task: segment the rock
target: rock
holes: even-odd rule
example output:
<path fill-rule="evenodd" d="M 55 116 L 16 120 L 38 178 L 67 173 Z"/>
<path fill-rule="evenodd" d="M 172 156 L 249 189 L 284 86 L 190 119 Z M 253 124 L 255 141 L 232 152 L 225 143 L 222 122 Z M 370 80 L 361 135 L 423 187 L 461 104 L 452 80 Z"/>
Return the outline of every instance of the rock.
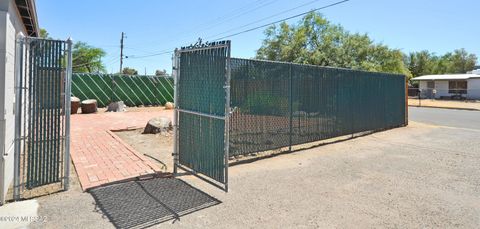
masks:
<path fill-rule="evenodd" d="M 173 129 L 173 127 L 171 119 L 166 117 L 155 117 L 157 118 L 150 119 L 145 128 L 143 134 L 155 134 L 169 131 Z"/>
<path fill-rule="evenodd" d="M 125 110 L 125 106 L 123 101 L 119 101 L 117 102 L 113 102 L 109 104 L 107 108 L 107 112 L 124 112 Z"/>
<path fill-rule="evenodd" d="M 75 97 L 71 97 L 71 114 L 76 114 L 78 111 L 79 106 L 80 108 L 80 102 L 81 100 L 79 98 Z"/>
<path fill-rule="evenodd" d="M 165 105 L 165 109 L 169 110 L 174 109 L 174 104 L 170 102 L 167 102 Z"/>
<path fill-rule="evenodd" d="M 97 101 L 94 99 L 88 99 L 90 100 L 85 100 L 81 102 L 81 108 L 82 114 L 86 114 L 93 113 L 97 112 Z"/>

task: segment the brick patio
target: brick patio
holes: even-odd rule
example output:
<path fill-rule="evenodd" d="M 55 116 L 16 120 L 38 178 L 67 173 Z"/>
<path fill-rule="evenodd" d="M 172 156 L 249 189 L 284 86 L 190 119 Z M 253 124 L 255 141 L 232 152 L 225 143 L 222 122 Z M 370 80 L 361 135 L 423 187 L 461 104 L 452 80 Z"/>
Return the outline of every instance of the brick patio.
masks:
<path fill-rule="evenodd" d="M 143 127 L 151 118 L 159 116 L 164 116 L 172 118 L 174 112 L 162 110 L 158 108 L 147 108 L 134 112 L 110 113 L 100 112 L 96 114 L 77 114 L 71 116 L 71 157 L 80 181 L 83 190 L 113 182 L 124 180 L 144 175 L 156 173 L 161 171 L 159 167 L 141 154 L 125 143 L 110 130 L 130 129 L 137 127 Z"/>

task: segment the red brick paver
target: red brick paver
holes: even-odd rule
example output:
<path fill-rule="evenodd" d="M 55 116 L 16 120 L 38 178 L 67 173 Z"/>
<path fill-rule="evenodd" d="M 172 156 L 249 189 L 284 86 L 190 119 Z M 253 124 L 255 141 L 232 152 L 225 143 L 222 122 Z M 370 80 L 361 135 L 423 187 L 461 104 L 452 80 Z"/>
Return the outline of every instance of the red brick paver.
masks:
<path fill-rule="evenodd" d="M 161 171 L 159 167 L 125 143 L 110 130 L 127 129 L 137 127 L 143 127 L 151 118 L 159 116 L 173 117 L 173 111 L 162 111 L 157 109 L 147 110 L 138 112 L 108 113 L 86 114 L 77 114 L 71 116 L 71 156 L 83 190 L 109 183 L 137 177 L 143 175 L 152 174 Z"/>

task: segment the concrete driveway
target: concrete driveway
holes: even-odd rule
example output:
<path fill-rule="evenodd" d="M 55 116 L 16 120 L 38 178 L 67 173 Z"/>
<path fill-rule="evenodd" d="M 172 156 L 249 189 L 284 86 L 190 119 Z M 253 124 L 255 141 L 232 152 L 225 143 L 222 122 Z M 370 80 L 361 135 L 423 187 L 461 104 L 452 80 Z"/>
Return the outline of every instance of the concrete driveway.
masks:
<path fill-rule="evenodd" d="M 451 113 L 463 115 L 449 110 L 429 109 L 411 109 L 411 126 L 378 133 L 350 140 L 236 166 L 230 168 L 230 193 L 225 193 L 197 179 L 187 176 L 182 179 L 219 200 L 220 204 L 198 211 L 175 220 L 164 222 L 153 227 L 196 228 L 384 228 L 453 228 L 480 228 L 480 133 L 475 124 L 466 125 Z M 36 227 L 63 228 L 67 227 L 108 228 L 113 226 L 97 207 L 93 198 L 87 193 L 81 193 L 78 188 L 65 193 L 39 198 L 39 216 L 47 216 L 48 223 L 32 225 Z M 465 114 L 471 122 L 480 123 L 480 113 Z"/>

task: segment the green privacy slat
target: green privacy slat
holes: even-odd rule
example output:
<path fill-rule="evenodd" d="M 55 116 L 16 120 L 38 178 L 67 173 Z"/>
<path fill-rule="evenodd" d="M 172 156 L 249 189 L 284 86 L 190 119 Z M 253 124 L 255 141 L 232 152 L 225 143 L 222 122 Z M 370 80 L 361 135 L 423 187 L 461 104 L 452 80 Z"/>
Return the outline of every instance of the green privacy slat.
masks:
<path fill-rule="evenodd" d="M 25 119 L 27 139 L 25 142 L 25 160 L 26 172 L 24 180 L 26 189 L 29 189 L 58 182 L 61 178 L 60 171 L 62 162 L 61 157 L 65 152 L 61 147 L 65 133 L 60 133 L 59 126 L 64 122 L 61 104 L 62 99 L 61 90 L 64 89 L 62 76 L 64 76 L 65 67 L 62 63 L 62 59 L 65 58 L 64 49 L 64 41 L 46 40 L 38 40 L 32 39 L 28 45 L 28 54 L 29 58 L 27 62 L 28 66 L 25 74 L 28 84 L 26 95 L 28 99 L 28 106 L 24 106 L 28 115 L 28 119 Z"/>
<path fill-rule="evenodd" d="M 90 73 L 74 73 L 72 77 L 72 94 L 82 100 L 91 99 L 96 99 L 99 106 L 104 107 L 113 101 L 123 101 L 128 106 L 136 106 L 143 105 L 147 106 L 154 105 L 163 105 L 167 102 L 173 102 L 173 79 L 168 77 L 148 76 L 133 76 Z"/>
<path fill-rule="evenodd" d="M 178 121 L 178 162 L 183 165 L 197 172 L 205 175 L 221 183 L 226 184 L 225 145 L 225 120 L 212 117 L 211 116 L 223 117 L 225 114 L 227 93 L 225 88 L 227 77 L 226 70 L 229 53 L 229 48 L 223 43 L 219 43 L 220 46 L 201 49 L 187 49 L 180 52 L 179 75 L 177 85 L 177 108 L 183 111 L 179 112 Z M 159 83 L 165 87 L 171 86 L 170 83 L 164 81 Z M 192 113 L 182 112 L 187 111 Z"/>
<path fill-rule="evenodd" d="M 367 131 L 373 131 L 397 127 L 405 124 L 405 77 L 400 75 L 349 70 L 315 66 L 254 60 L 250 60 L 231 58 L 231 107 L 235 108 L 235 112 L 230 116 L 230 155 L 240 155 L 322 140 L 345 135 Z"/>

